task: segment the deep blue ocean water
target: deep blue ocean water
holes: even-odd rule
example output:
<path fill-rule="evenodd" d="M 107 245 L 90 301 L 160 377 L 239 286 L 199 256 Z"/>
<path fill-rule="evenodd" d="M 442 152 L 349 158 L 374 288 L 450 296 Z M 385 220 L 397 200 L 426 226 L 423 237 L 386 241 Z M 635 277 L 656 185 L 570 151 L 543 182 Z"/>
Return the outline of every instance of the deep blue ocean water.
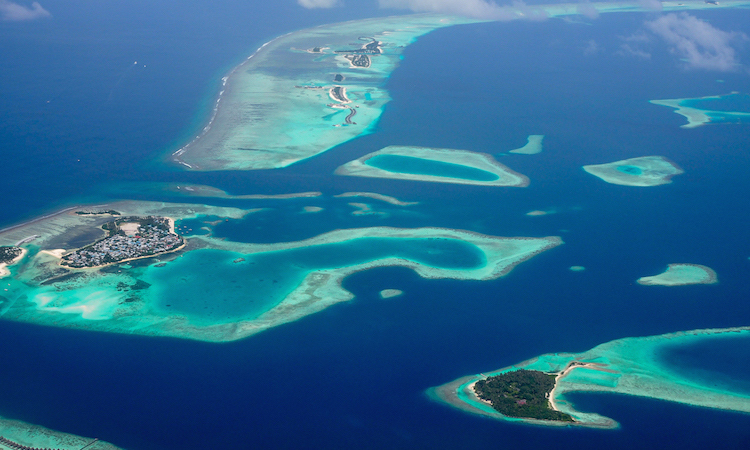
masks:
<path fill-rule="evenodd" d="M 468 25 L 436 31 L 406 49 L 403 63 L 387 83 L 392 97 L 376 131 L 288 169 L 261 172 L 187 173 L 160 163 L 164 155 L 199 129 L 225 72 L 263 42 L 285 31 L 351 17 L 345 9 L 300 14 L 291 1 L 275 7 L 200 4 L 184 7 L 174 2 L 108 9 L 88 1 L 73 9 L 53 9 L 63 2 L 44 3 L 55 15 L 53 21 L 2 25 L 0 87 L 0 132 L 5 172 L 0 223 L 11 224 L 67 204 L 106 199 L 109 185 L 132 182 L 175 181 L 213 185 L 234 193 L 276 193 L 321 190 L 324 198 L 230 203 L 247 207 L 275 207 L 235 223 L 216 226 L 216 236 L 253 236 L 255 243 L 303 239 L 337 228 L 384 225 L 398 227 L 439 226 L 504 236 L 562 236 L 566 244 L 525 262 L 504 278 L 483 282 L 424 280 L 405 268 L 382 268 L 352 275 L 343 284 L 357 299 L 239 342 L 220 344 L 84 332 L 1 322 L 0 415 L 80 435 L 95 436 L 129 449 L 246 448 L 487 448 L 521 446 L 528 448 L 748 448 L 750 416 L 614 395 L 571 395 L 580 409 L 600 412 L 621 422 L 620 430 L 552 429 L 514 425 L 475 417 L 428 401 L 423 390 L 461 376 L 503 367 L 549 351 L 582 351 L 609 340 L 699 328 L 750 325 L 750 243 L 746 199 L 750 190 L 747 126 L 717 125 L 688 130 L 679 128 L 686 120 L 668 108 L 647 103 L 652 99 L 697 97 L 750 89 L 748 75 L 683 70 L 664 46 L 654 46 L 650 61 L 616 55 L 623 37 L 636 32 L 648 16 L 639 14 L 606 15 L 588 25 L 557 21 Z M 337 166 L 389 145 L 414 145 L 500 153 L 523 145 L 528 134 L 545 134 L 543 154 L 500 156 L 500 162 L 532 179 L 528 188 L 491 188 L 332 176 Z M 666 156 L 685 170 L 671 185 L 639 189 L 607 184 L 582 171 L 580 166 L 648 155 Z M 657 274 L 674 261 L 706 264 L 719 273 L 719 285 L 667 288 L 638 286 L 637 277 Z M 328 197 L 346 191 L 373 191 L 421 203 L 403 209 L 365 199 L 389 216 L 351 216 L 345 201 Z M 749 380 L 736 366 L 714 365 L 715 348 L 684 349 L 672 362 L 689 370 L 709 365 L 739 386 Z M 725 30 L 746 30 L 750 12 L 695 13 Z M 402 289 L 405 295 L 382 301 L 376 294 L 384 288 Z M 299 209 L 308 203 L 327 207 L 300 220 Z M 531 218 L 524 214 L 535 209 L 556 210 L 556 214 Z M 602 50 L 593 56 L 583 52 L 592 38 Z M 570 265 L 586 266 L 583 272 L 568 271 Z"/>

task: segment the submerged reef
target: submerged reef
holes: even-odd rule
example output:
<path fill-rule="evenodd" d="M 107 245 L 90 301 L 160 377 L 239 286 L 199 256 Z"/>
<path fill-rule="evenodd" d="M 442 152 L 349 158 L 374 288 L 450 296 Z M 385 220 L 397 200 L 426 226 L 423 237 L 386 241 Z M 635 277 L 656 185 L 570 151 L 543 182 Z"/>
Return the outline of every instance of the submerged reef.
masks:
<path fill-rule="evenodd" d="M 637 280 L 637 284 L 646 285 L 677 286 L 699 284 L 714 284 L 718 282 L 717 274 L 714 270 L 706 266 L 695 264 L 669 264 L 665 272 L 654 276 L 650 276 L 642 277 Z"/>
<path fill-rule="evenodd" d="M 8 292 L 0 304 L 0 317 L 11 320 L 103 331 L 179 337 L 210 341 L 236 340 L 319 311 L 338 302 L 350 300 L 354 296 L 341 286 L 343 279 L 354 272 L 376 267 L 399 266 L 410 268 L 425 278 L 449 278 L 463 280 L 488 280 L 503 276 L 519 263 L 562 243 L 559 237 L 528 238 L 488 236 L 466 231 L 436 228 L 407 229 L 382 227 L 336 230 L 303 241 L 257 244 L 222 240 L 206 235 L 186 235 L 183 247 L 169 253 L 149 255 L 137 260 L 112 262 L 104 267 L 65 267 L 68 249 L 101 238 L 103 224 L 115 232 L 140 232 L 141 226 L 132 217 L 171 217 L 178 223 L 202 217 L 204 226 L 241 218 L 253 210 L 201 205 L 146 202 L 121 202 L 110 205 L 124 216 L 113 223 L 109 217 L 64 212 L 0 232 L 0 243 L 24 241 L 29 253 L 8 282 Z"/>
<path fill-rule="evenodd" d="M 750 396 L 745 393 L 734 392 L 718 388 L 711 383 L 689 378 L 665 362 L 660 355 L 666 348 L 689 345 L 710 338 L 750 337 L 750 326 L 735 328 L 694 330 L 647 337 L 623 338 L 603 344 L 581 353 L 560 353 L 546 354 L 490 373 L 463 377 L 428 391 L 430 397 L 465 411 L 504 420 L 549 425 L 565 426 L 565 422 L 512 417 L 500 413 L 476 395 L 474 386 L 478 381 L 521 369 L 532 370 L 556 374 L 555 386 L 548 395 L 550 409 L 570 415 L 574 420 L 567 425 L 603 428 L 615 428 L 619 425 L 615 420 L 593 413 L 577 411 L 571 402 L 565 399 L 565 394 L 576 392 L 596 392 L 615 393 L 646 397 L 698 406 L 741 412 L 750 412 Z"/>
<path fill-rule="evenodd" d="M 674 163 L 666 158 L 659 156 L 648 156 L 627 159 L 604 164 L 582 166 L 585 171 L 603 180 L 608 183 L 628 186 L 647 187 L 671 183 L 671 177 L 684 173 L 682 169 Z"/>
<path fill-rule="evenodd" d="M 509 151 L 509 153 L 522 154 L 530 155 L 537 154 L 542 152 L 542 142 L 545 135 L 529 135 L 527 139 L 527 144 L 522 147 Z"/>
<path fill-rule="evenodd" d="M 419 37 L 437 28 L 478 21 L 448 16 L 424 14 L 360 20 L 320 26 L 283 35 L 266 43 L 225 78 L 211 119 L 200 135 L 171 155 L 172 160 L 191 170 L 246 170 L 280 168 L 316 155 L 360 135 L 369 133 L 391 97 L 383 87 L 385 81 L 399 64 L 403 49 Z"/>
<path fill-rule="evenodd" d="M 512 170 L 495 160 L 491 155 L 463 150 L 405 146 L 390 146 L 367 155 L 338 167 L 335 173 L 339 175 L 407 180 L 475 185 L 525 187 L 530 183 L 527 177 Z"/>
<path fill-rule="evenodd" d="M 0 449 L 34 450 L 119 450 L 120 448 L 97 438 L 90 438 L 82 437 L 15 420 L 0 417 Z"/>
<path fill-rule="evenodd" d="M 740 94 L 736 91 L 729 94 L 694 98 L 651 100 L 650 103 L 676 109 L 674 112 L 685 117 L 688 123 L 680 127 L 685 128 L 693 128 L 711 123 L 745 123 L 750 122 L 750 94 Z M 743 109 L 742 112 L 735 109 Z"/>

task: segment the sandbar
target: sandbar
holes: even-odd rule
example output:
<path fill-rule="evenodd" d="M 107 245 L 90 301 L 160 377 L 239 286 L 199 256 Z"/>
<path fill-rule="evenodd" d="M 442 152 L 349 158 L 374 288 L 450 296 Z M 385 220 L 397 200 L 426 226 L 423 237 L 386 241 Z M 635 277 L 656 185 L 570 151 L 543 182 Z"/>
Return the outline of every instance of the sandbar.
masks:
<path fill-rule="evenodd" d="M 201 185 L 193 185 L 166 183 L 155 183 L 155 186 L 168 191 L 178 193 L 186 196 L 197 197 L 232 199 L 244 200 L 247 199 L 284 199 L 307 198 L 319 197 L 323 193 L 315 191 L 294 193 L 278 194 L 237 194 L 239 195 L 230 194 L 223 190 L 211 186 Z"/>
<path fill-rule="evenodd" d="M 387 299 L 399 296 L 403 294 L 403 290 L 393 289 L 384 289 L 379 292 L 379 296 L 383 299 Z"/>
<path fill-rule="evenodd" d="M 711 383 L 705 384 L 694 379 L 688 379 L 680 371 L 669 366 L 660 360 L 659 353 L 668 346 L 687 345 L 708 338 L 750 336 L 750 327 L 694 330 L 647 337 L 624 338 L 608 342 L 582 353 L 557 353 L 547 354 L 492 372 L 463 377 L 441 386 L 428 390 L 428 394 L 433 400 L 446 403 L 461 410 L 498 419 L 521 423 L 555 426 L 578 426 L 610 429 L 619 427 L 614 419 L 594 413 L 578 411 L 565 395 L 574 392 L 594 392 L 615 393 L 646 397 L 697 406 L 750 413 L 750 397 L 746 393 L 734 392 L 718 388 Z M 557 374 L 555 386 L 549 397 L 551 408 L 569 414 L 575 419 L 574 423 L 505 417 L 478 398 L 471 387 L 477 380 L 521 368 Z"/>
<path fill-rule="evenodd" d="M 351 202 L 347 204 L 352 207 L 356 209 L 351 214 L 355 216 L 370 215 L 386 215 L 386 213 L 378 211 L 373 210 L 371 206 L 367 203 L 355 202 Z"/>
<path fill-rule="evenodd" d="M 700 284 L 714 284 L 719 282 L 715 271 L 707 266 L 695 264 L 669 264 L 665 272 L 654 276 L 650 276 L 642 277 L 637 280 L 638 284 L 651 286 L 655 285 L 662 286 L 678 286 Z"/>
<path fill-rule="evenodd" d="M 669 184 L 673 176 L 685 173 L 682 169 L 673 162 L 661 156 L 647 156 L 622 160 L 604 164 L 582 166 L 585 171 L 611 184 L 641 187 L 646 187 Z"/>
<path fill-rule="evenodd" d="M 420 202 L 409 202 L 400 200 L 394 197 L 382 194 L 367 192 L 347 192 L 333 196 L 337 198 L 360 197 L 365 197 L 374 199 L 382 201 L 393 205 L 400 206 L 409 206 L 418 204 Z"/>
<path fill-rule="evenodd" d="M 528 186 L 529 181 L 527 177 L 512 170 L 495 160 L 492 156 L 488 154 L 462 150 L 406 146 L 390 146 L 349 162 L 336 169 L 335 173 L 339 175 L 380 178 L 473 185 L 523 187 Z M 395 169 L 386 169 L 374 166 L 371 161 L 384 156 L 404 157 L 405 165 L 411 166 L 402 172 Z M 419 174 L 419 159 L 429 164 L 435 163 L 442 164 L 444 168 L 435 169 L 431 167 Z M 473 175 L 478 174 L 482 179 L 474 179 L 466 177 L 451 176 L 452 171 L 459 173 L 466 169 Z M 428 173 L 433 170 L 444 170 L 444 175 L 437 172 Z M 416 165 L 417 171 L 412 170 Z"/>
<path fill-rule="evenodd" d="M 511 153 L 531 155 L 541 153 L 542 151 L 542 142 L 545 135 L 529 135 L 527 139 L 527 144 L 520 148 L 508 151 Z"/>
<path fill-rule="evenodd" d="M 745 98 L 750 108 L 750 95 L 743 95 L 736 91 L 729 94 L 696 98 L 652 100 L 649 103 L 669 107 L 675 109 L 675 113 L 683 116 L 687 119 L 688 123 L 680 126 L 683 128 L 693 128 L 712 123 L 733 123 L 742 122 L 750 120 L 750 112 L 713 110 L 700 108 L 696 105 L 702 100 L 721 100 L 727 98 L 740 96 Z M 686 103 L 695 103 L 692 106 Z"/>

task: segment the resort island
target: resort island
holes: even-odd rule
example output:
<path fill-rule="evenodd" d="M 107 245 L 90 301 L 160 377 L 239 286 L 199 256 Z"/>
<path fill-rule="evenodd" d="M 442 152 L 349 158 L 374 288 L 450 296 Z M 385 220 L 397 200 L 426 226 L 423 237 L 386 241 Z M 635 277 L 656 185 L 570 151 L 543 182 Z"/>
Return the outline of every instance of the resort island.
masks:
<path fill-rule="evenodd" d="M 484 380 L 478 380 L 473 387 L 475 394 L 482 400 L 489 402 L 495 410 L 508 417 L 512 417 L 569 422 L 573 421 L 572 416 L 552 408 L 549 399 L 549 395 L 554 388 L 557 374 L 550 374 L 535 370 L 521 369 L 490 377 Z"/>
<path fill-rule="evenodd" d="M 87 246 L 69 253 L 63 256 L 60 263 L 63 267 L 80 268 L 90 268 L 143 258 L 151 257 L 181 249 L 185 244 L 183 238 L 174 232 L 174 224 L 172 219 L 163 217 L 150 216 L 146 217 L 127 217 L 105 223 L 101 228 L 107 231 L 107 236 Z"/>
<path fill-rule="evenodd" d="M 669 363 L 665 356 L 672 350 L 693 346 L 709 339 L 733 339 L 750 337 L 750 326 L 719 329 L 701 329 L 653 336 L 624 338 L 608 342 L 581 353 L 552 353 L 539 356 L 490 373 L 466 376 L 426 391 L 430 398 L 468 412 L 507 421 L 554 426 L 577 426 L 612 429 L 619 426 L 615 420 L 592 412 L 580 412 L 565 395 L 575 392 L 594 392 L 623 394 L 663 400 L 691 405 L 746 413 L 750 412 L 750 395 L 746 392 L 718 386 L 709 379 L 693 377 L 686 371 Z M 524 386 L 531 384 L 532 376 L 539 381 L 537 390 L 529 397 L 531 390 Z M 531 413 L 523 414 L 526 405 L 532 400 L 538 407 Z M 549 411 L 560 412 L 559 420 L 552 417 Z M 553 389 L 547 390 L 554 375 Z"/>
<path fill-rule="evenodd" d="M 19 247 L 11 246 L 2 246 L 0 249 L 0 264 L 11 264 L 15 262 L 23 253 L 23 249 Z"/>

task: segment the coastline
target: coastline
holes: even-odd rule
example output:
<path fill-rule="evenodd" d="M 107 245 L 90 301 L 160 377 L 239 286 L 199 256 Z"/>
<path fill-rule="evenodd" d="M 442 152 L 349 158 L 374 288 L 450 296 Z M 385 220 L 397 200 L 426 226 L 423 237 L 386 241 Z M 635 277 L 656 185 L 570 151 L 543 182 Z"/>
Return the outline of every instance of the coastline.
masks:
<path fill-rule="evenodd" d="M 27 254 L 28 250 L 22 247 L 18 247 L 22 250 L 21 251 L 20 255 L 19 255 L 9 262 L 5 263 L 0 263 L 0 279 L 10 275 L 11 273 L 8 267 L 16 264 L 22 260 Z"/>
<path fill-rule="evenodd" d="M 576 422 L 557 423 L 543 420 L 509 418 L 493 410 L 488 410 L 467 387 L 484 375 L 467 376 L 428 390 L 430 398 L 467 412 L 490 416 L 497 419 L 526 422 L 542 425 L 564 425 L 611 429 L 619 427 L 615 420 L 598 414 L 579 411 L 563 396 L 568 393 L 579 392 L 615 393 L 656 399 L 696 406 L 750 413 L 750 395 L 743 393 L 724 390 L 686 378 L 678 370 L 665 367 L 656 355 L 663 346 L 693 342 L 700 339 L 717 338 L 739 334 L 750 335 L 750 327 L 734 327 L 721 329 L 701 329 L 651 336 L 616 339 L 580 353 L 555 353 L 547 354 L 491 372 L 490 376 L 522 368 L 550 373 L 557 372 L 554 389 L 550 393 L 550 402 L 556 410 L 571 415 Z"/>

